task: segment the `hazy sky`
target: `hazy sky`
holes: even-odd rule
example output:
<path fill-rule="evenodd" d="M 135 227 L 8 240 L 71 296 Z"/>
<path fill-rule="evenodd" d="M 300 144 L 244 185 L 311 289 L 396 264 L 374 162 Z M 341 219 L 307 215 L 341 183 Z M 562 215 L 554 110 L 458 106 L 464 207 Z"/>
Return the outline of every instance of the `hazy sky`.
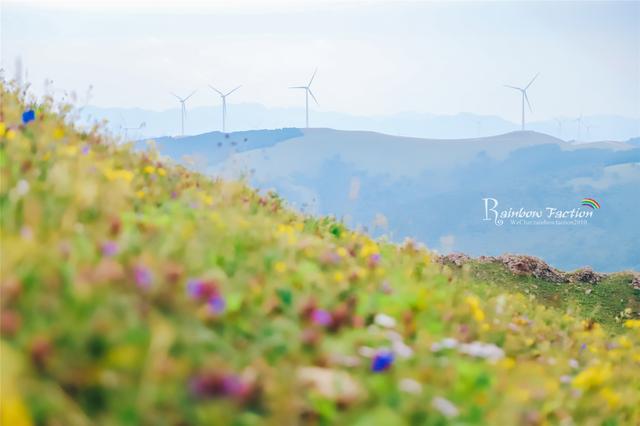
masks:
<path fill-rule="evenodd" d="M 83 92 L 93 84 L 92 105 L 163 109 L 178 106 L 168 91 L 184 94 L 198 88 L 189 107 L 220 103 L 207 82 L 226 90 L 242 83 L 243 87 L 228 102 L 255 102 L 270 106 L 303 106 L 303 91 L 287 90 L 287 86 L 305 84 L 316 66 L 319 71 L 312 87 L 321 105 L 313 108 L 361 115 L 386 114 L 408 111 L 454 114 L 460 112 L 495 114 L 518 122 L 520 111 L 520 94 L 501 85 L 525 85 L 537 71 L 541 74 L 528 93 L 534 109 L 531 119 L 606 113 L 640 118 L 640 2 L 439 2 L 283 0 L 226 0 L 211 2 L 113 1 L 19 2 L 2 1 L 0 57 L 9 77 L 13 75 L 16 55 L 21 57 L 36 91 L 42 91 L 44 78 L 53 78 L 55 87 Z"/>

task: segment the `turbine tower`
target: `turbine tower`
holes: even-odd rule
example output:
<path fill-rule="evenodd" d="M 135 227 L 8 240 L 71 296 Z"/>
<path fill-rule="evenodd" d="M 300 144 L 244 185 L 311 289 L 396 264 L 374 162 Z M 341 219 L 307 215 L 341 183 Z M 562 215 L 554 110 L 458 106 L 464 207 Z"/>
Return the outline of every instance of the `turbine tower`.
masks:
<path fill-rule="evenodd" d="M 186 113 L 186 109 L 185 102 L 197 91 L 193 91 L 191 94 L 184 98 L 182 98 L 177 95 L 173 93 L 171 93 L 172 95 L 178 99 L 181 104 L 181 136 L 184 136 L 184 124 Z"/>
<path fill-rule="evenodd" d="M 525 131 L 525 100 L 531 112 L 532 110 L 527 94 L 527 90 L 532 84 L 536 79 L 540 73 L 537 73 L 529 83 L 523 88 L 513 86 L 509 85 L 504 86 L 510 88 L 517 90 L 521 92 L 522 98 L 522 121 L 521 130 Z"/>
<path fill-rule="evenodd" d="M 318 102 L 311 90 L 310 87 L 313 81 L 317 71 L 317 68 L 315 69 L 311 78 L 306 86 L 298 86 L 288 87 L 291 89 L 305 89 L 305 99 L 306 121 L 306 128 L 310 127 L 309 126 L 309 94 L 318 105 Z"/>
<path fill-rule="evenodd" d="M 210 88 L 219 94 L 222 100 L 222 130 L 224 134 L 226 131 L 226 97 L 240 88 L 242 86 L 238 86 L 232 90 L 225 94 L 214 87 L 210 85 L 209 86 Z"/>
<path fill-rule="evenodd" d="M 580 116 L 572 121 L 577 123 L 577 132 L 576 141 L 579 141 L 581 138 L 581 130 L 582 128 L 583 116 L 581 112 Z"/>
<path fill-rule="evenodd" d="M 558 136 L 561 140 L 562 138 L 562 132 L 564 120 L 560 118 L 554 118 L 554 121 L 556 121 L 558 130 Z"/>

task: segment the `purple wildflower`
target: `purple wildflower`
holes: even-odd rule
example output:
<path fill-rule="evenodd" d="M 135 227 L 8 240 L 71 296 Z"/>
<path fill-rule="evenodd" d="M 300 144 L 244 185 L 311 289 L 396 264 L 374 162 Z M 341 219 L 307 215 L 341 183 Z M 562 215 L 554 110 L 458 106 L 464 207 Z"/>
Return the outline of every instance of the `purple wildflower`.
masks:
<path fill-rule="evenodd" d="M 152 279 L 152 275 L 150 270 L 143 266 L 139 265 L 134 268 L 134 275 L 136 284 L 140 287 L 145 289 L 149 287 L 151 283 Z"/>
<path fill-rule="evenodd" d="M 378 253 L 374 253 L 376 254 L 372 254 L 369 258 L 369 265 L 372 267 L 376 266 L 380 263 L 381 257 L 382 256 Z"/>
<path fill-rule="evenodd" d="M 116 255 L 118 252 L 118 246 L 116 242 L 112 241 L 107 241 L 102 244 L 101 250 L 103 255 L 107 257 L 111 257 Z"/>
<path fill-rule="evenodd" d="M 371 369 L 374 372 L 381 372 L 386 370 L 390 368 L 394 360 L 394 356 L 392 352 L 387 350 L 383 350 L 378 352 L 377 352 L 373 359 L 372 358 Z"/>
<path fill-rule="evenodd" d="M 85 145 L 83 146 L 81 151 L 83 155 L 87 155 L 90 151 L 90 149 L 89 145 Z"/>
<path fill-rule="evenodd" d="M 35 111 L 31 109 L 24 112 L 23 112 L 22 116 L 22 120 L 24 124 L 26 124 L 34 120 L 35 120 Z"/>
<path fill-rule="evenodd" d="M 198 298 L 201 296 L 202 292 L 202 281 L 198 279 L 192 279 L 188 281 L 187 286 L 187 291 L 190 296 L 194 298 Z"/>
<path fill-rule="evenodd" d="M 224 310 L 226 305 L 225 301 L 223 297 L 219 295 L 215 295 L 209 299 L 209 306 L 212 311 L 216 314 L 220 314 L 225 311 Z"/>
<path fill-rule="evenodd" d="M 327 311 L 323 309 L 315 309 L 312 313 L 312 321 L 316 324 L 323 326 L 327 326 L 332 323 L 332 318 L 331 314 Z"/>

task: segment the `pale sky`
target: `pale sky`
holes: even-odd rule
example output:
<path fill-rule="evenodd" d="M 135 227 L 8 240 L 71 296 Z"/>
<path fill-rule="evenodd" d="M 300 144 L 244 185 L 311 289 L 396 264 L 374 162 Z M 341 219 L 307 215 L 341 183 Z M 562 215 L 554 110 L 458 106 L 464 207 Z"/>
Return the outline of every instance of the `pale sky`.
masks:
<path fill-rule="evenodd" d="M 6 1 L 1 2 L 0 58 L 8 76 L 13 76 L 16 56 L 20 56 L 36 93 L 42 92 L 45 77 L 54 80 L 54 87 L 83 93 L 93 84 L 92 105 L 115 107 L 137 107 L 160 110 L 177 106 L 169 91 L 184 95 L 197 89 L 188 107 L 219 104 L 218 96 L 206 86 L 210 83 L 224 90 L 244 85 L 229 98 L 229 103 L 258 103 L 268 106 L 304 106 L 304 93 L 286 87 L 305 84 L 317 66 L 318 72 L 312 88 L 320 104 L 315 109 L 361 115 L 390 114 L 407 111 L 447 114 L 462 112 L 499 115 L 517 123 L 520 113 L 520 95 L 502 85 L 524 86 L 538 71 L 541 75 L 528 91 L 535 121 L 561 116 L 609 114 L 640 118 L 640 2 L 437 2 L 366 0 L 353 1 L 323 0 L 224 0 L 211 2 L 131 0 L 127 1 Z"/>

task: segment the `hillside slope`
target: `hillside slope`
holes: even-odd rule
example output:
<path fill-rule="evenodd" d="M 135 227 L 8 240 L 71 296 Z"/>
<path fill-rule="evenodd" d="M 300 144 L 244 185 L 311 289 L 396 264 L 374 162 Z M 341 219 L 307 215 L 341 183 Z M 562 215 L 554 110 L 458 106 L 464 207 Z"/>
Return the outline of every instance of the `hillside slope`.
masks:
<path fill-rule="evenodd" d="M 527 295 L 480 283 L 435 262 L 431 254 L 411 243 L 392 245 L 350 231 L 332 219 L 302 216 L 286 209 L 276 194 L 260 194 L 241 183 L 216 180 L 164 162 L 152 153 L 138 154 L 95 133 L 79 133 L 49 104 L 25 106 L 14 91 L 3 86 L 0 126 L 2 313 L 0 422 L 4 425 L 270 424 L 441 425 L 639 424 L 640 420 L 640 319 L 632 307 L 617 314 L 619 321 L 609 332 L 571 307 L 546 307 Z"/>
<path fill-rule="evenodd" d="M 460 140 L 441 140 L 398 137 L 371 132 L 324 129 L 303 129 L 296 136 L 293 129 L 278 131 L 260 131 L 249 135 L 243 132 L 229 134 L 220 145 L 221 134 L 213 133 L 180 139 L 163 139 L 157 146 L 161 153 L 181 162 L 185 154 L 201 160 L 192 165 L 211 175 L 235 179 L 248 175 L 251 186 L 264 189 L 273 188 L 292 205 L 307 212 L 343 218 L 350 226 L 368 228 L 374 236 L 385 235 L 398 243 L 407 237 L 416 238 L 442 253 L 463 252 L 474 256 L 519 253 L 537 256 L 558 268 L 569 270 L 589 266 L 599 271 L 611 272 L 624 269 L 640 270 L 640 221 L 632 212 L 640 210 L 640 148 L 629 143 L 609 142 L 574 144 L 532 131 L 509 133 L 491 137 Z M 500 209 L 535 209 L 545 213 L 547 208 L 588 211 L 579 203 L 585 197 L 596 198 L 602 207 L 583 223 L 556 223 L 545 215 L 545 224 L 529 224 L 507 220 L 502 227 L 486 219 L 485 198 L 497 200 Z"/>

